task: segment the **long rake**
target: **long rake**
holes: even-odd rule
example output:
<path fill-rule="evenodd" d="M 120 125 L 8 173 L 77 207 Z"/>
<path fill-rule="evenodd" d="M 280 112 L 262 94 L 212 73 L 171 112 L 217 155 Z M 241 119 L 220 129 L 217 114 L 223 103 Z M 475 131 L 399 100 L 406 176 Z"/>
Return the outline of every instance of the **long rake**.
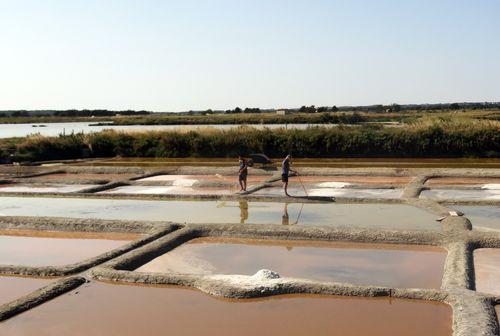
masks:
<path fill-rule="evenodd" d="M 300 183 L 305 193 L 306 197 L 309 197 L 306 189 L 302 181 L 298 172 L 297 171 L 297 176 Z"/>

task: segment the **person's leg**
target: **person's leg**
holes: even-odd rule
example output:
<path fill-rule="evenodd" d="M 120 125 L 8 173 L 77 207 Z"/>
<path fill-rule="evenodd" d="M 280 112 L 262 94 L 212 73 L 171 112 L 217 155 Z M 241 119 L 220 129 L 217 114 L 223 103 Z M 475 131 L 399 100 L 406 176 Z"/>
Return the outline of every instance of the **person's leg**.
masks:
<path fill-rule="evenodd" d="M 284 174 L 282 174 L 282 179 L 281 179 L 284 184 L 284 191 L 286 196 L 289 196 L 287 191 L 288 183 L 288 176 Z"/>
<path fill-rule="evenodd" d="M 246 191 L 247 187 L 247 176 L 245 175 L 242 181 L 242 185 L 243 191 Z"/>
<path fill-rule="evenodd" d="M 285 193 L 286 196 L 290 196 L 288 193 L 287 189 L 288 185 L 288 180 L 287 180 L 284 185 L 284 189 Z"/>
<path fill-rule="evenodd" d="M 239 177 L 240 191 L 243 191 L 244 190 L 243 181 L 242 177 L 240 175 Z"/>

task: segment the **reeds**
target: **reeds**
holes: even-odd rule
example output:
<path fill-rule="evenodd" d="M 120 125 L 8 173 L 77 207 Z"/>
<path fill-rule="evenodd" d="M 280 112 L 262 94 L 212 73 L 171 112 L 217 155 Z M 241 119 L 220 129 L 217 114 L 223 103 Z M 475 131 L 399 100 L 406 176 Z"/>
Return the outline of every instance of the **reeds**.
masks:
<path fill-rule="evenodd" d="M 298 157 L 496 157 L 500 156 L 500 121 L 478 120 L 440 116 L 436 117 L 423 118 L 402 127 L 386 128 L 380 126 L 334 127 L 310 127 L 306 129 L 258 129 L 250 127 L 240 127 L 226 130 L 213 128 L 190 130 L 131 132 L 106 131 L 85 135 L 80 134 L 54 137 L 46 137 L 36 136 L 18 139 L 14 152 L 17 160 L 46 160 L 69 159 L 87 157 L 110 157 L 114 156 L 135 157 L 232 157 L 242 153 L 265 153 L 270 156 L 279 157 L 288 152 Z"/>

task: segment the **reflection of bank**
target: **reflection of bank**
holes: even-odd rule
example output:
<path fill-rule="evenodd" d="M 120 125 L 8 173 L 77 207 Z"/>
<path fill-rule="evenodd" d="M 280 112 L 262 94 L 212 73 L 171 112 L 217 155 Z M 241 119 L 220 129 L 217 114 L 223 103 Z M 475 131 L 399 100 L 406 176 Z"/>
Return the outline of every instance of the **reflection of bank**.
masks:
<path fill-rule="evenodd" d="M 244 200 L 240 200 L 239 202 L 240 214 L 240 223 L 243 224 L 245 223 L 249 216 L 248 209 L 248 202 Z"/>

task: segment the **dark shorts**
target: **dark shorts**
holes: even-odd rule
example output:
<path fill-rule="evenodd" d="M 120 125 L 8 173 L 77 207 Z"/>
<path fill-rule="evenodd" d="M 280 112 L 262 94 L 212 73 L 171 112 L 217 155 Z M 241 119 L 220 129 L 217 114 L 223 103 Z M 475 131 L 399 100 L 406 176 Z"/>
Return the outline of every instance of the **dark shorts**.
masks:
<path fill-rule="evenodd" d="M 287 181 L 288 183 L 288 178 L 289 176 L 285 174 L 282 174 L 281 177 L 281 181 L 286 183 Z"/>
<path fill-rule="evenodd" d="M 239 174 L 239 181 L 245 181 L 247 178 L 247 173 L 242 173 L 244 174 Z"/>

